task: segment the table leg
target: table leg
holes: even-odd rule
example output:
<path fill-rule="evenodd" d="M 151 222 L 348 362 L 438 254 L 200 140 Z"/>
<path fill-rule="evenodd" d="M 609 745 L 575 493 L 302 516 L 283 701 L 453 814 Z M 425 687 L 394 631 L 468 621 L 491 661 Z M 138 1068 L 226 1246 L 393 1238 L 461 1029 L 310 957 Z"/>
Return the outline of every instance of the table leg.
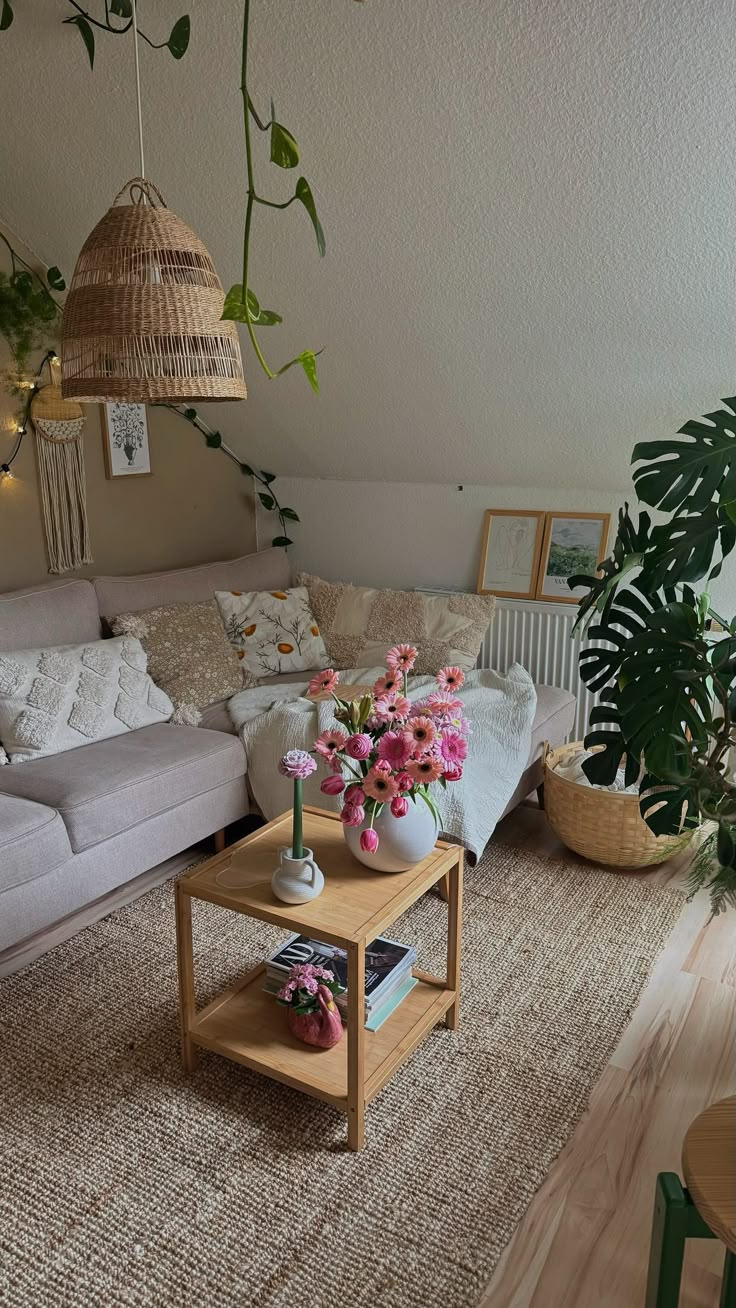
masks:
<path fill-rule="evenodd" d="M 460 978 L 462 911 L 463 850 L 458 849 L 456 863 L 447 875 L 449 893 L 448 904 L 447 971 L 447 987 L 456 991 L 456 998 L 446 1014 L 445 1023 L 450 1030 L 457 1030 L 459 1023 Z"/>
<path fill-rule="evenodd" d="M 191 897 L 184 892 L 181 882 L 176 882 L 175 889 L 177 956 L 182 1063 L 186 1073 L 192 1073 L 196 1067 L 198 1059 L 198 1049 L 191 1040 L 189 1034 L 190 1028 L 196 1012 L 194 989 L 191 902 Z"/>
<path fill-rule="evenodd" d="M 365 983 L 365 947 L 363 943 L 348 945 L 347 974 L 348 997 L 347 1014 L 347 1027 L 348 1049 L 347 1057 L 348 1077 L 348 1145 L 352 1151 L 362 1150 L 364 1140 L 365 1084 L 364 1053 L 365 1025 L 364 999 Z"/>

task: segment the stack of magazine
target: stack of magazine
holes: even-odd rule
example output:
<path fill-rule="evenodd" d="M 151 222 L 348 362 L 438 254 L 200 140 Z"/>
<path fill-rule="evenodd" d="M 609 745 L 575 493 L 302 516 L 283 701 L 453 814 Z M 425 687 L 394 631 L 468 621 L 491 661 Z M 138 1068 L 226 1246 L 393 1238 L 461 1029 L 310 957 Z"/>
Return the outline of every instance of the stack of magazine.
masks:
<path fill-rule="evenodd" d="M 376 1030 L 416 984 L 412 969 L 416 961 L 416 951 L 413 947 L 379 936 L 365 950 L 365 1024 L 367 1029 Z M 347 952 L 338 946 L 324 943 L 304 935 L 294 934 L 266 959 L 266 978 L 264 989 L 274 995 L 287 979 L 290 969 L 295 964 L 311 964 L 331 969 L 342 986 L 347 987 Z M 336 997 L 336 1001 L 344 1016 L 347 1007 L 348 991 Z"/>

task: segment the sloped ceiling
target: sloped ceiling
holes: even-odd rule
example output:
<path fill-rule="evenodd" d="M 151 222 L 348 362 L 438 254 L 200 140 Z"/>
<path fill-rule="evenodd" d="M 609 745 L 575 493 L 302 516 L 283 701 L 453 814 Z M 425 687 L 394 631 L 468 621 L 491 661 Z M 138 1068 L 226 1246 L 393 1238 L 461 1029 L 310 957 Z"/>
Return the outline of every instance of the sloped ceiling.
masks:
<path fill-rule="evenodd" d="M 212 409 L 224 433 L 242 455 L 278 472 L 304 476 L 614 489 L 627 485 L 630 448 L 636 439 L 669 436 L 685 418 L 712 408 L 734 388 L 736 194 L 734 185 L 736 5 L 730 0 L 339 0 L 252 0 L 252 90 L 265 115 L 272 94 L 279 117 L 296 135 L 327 233 L 328 256 L 320 262 L 305 212 L 257 212 L 252 283 L 262 302 L 283 312 L 286 323 L 261 335 L 277 363 L 305 346 L 325 348 L 320 360 L 321 396 L 314 397 L 300 373 L 269 384 L 245 349 L 250 399 Z M 100 36 L 94 72 L 90 72 L 78 33 L 59 21 L 72 12 L 66 0 L 17 0 L 15 25 L 0 37 L 3 112 L 0 216 L 44 258 L 70 272 L 80 244 L 122 184 L 138 171 L 130 41 Z M 239 80 L 241 0 L 139 0 L 140 24 L 159 40 L 187 6 L 193 19 L 190 50 L 181 62 L 142 46 L 147 169 L 171 205 L 206 240 L 225 284 L 238 280 L 245 181 Z M 270 165 L 264 150 L 261 190 L 283 199 L 296 178 Z"/>

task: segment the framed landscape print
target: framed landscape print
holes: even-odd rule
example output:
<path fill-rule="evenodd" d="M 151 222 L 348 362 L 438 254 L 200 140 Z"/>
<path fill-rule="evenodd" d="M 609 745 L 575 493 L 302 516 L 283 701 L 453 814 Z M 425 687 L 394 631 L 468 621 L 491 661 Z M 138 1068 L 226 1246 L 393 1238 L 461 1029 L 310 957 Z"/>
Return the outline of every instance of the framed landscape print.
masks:
<path fill-rule="evenodd" d="M 610 518 L 610 514 L 596 514 L 551 512 L 546 515 L 546 520 L 536 595 L 540 599 L 574 604 L 586 592 L 582 586 L 570 591 L 567 582 L 568 577 L 577 574 L 594 574 L 598 565 L 605 556 Z"/>
<path fill-rule="evenodd" d="M 490 510 L 486 511 L 477 588 L 477 593 L 528 599 L 534 598 L 543 538 L 545 514 L 541 511 L 525 510 Z"/>
<path fill-rule="evenodd" d="M 112 402 L 101 405 L 106 475 L 108 479 L 130 476 L 151 475 L 151 470 L 146 408 L 144 404 L 129 404 Z"/>

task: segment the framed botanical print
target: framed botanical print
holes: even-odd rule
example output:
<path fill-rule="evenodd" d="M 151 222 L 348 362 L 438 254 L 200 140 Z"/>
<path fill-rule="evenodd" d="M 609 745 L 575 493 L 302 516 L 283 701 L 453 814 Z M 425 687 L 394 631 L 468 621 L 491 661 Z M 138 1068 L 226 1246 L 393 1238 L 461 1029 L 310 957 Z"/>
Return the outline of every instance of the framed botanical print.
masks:
<path fill-rule="evenodd" d="M 151 475 L 151 468 L 146 409 L 145 405 L 111 402 L 101 405 L 102 427 L 106 474 L 107 479 L 131 476 Z"/>
<path fill-rule="evenodd" d="M 606 552 L 610 515 L 567 512 L 551 512 L 546 515 L 545 529 L 536 592 L 536 599 L 575 604 L 585 592 L 585 587 L 568 588 L 568 578 L 577 574 L 594 575 Z"/>
<path fill-rule="evenodd" d="M 490 509 L 486 511 L 477 588 L 477 593 L 527 599 L 534 599 L 544 530 L 545 512 L 530 510 L 498 510 Z"/>

